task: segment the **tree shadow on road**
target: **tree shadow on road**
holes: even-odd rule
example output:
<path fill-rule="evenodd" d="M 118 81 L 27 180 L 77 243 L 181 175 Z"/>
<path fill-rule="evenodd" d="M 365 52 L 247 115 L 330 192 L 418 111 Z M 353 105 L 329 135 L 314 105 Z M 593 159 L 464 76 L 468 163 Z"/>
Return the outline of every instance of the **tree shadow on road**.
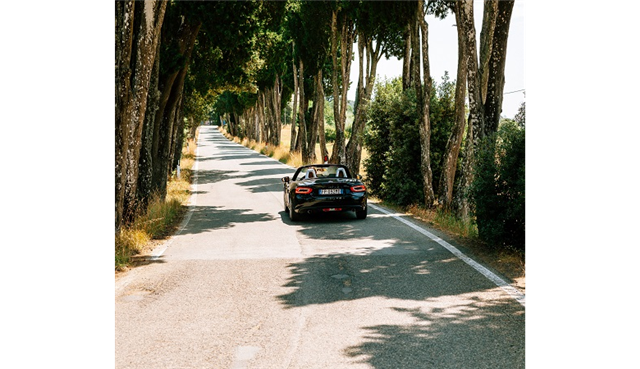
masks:
<path fill-rule="evenodd" d="M 181 232 L 181 234 L 196 234 L 206 232 L 212 230 L 231 228 L 240 223 L 246 223 L 270 221 L 276 218 L 273 214 L 265 213 L 252 213 L 250 209 L 230 209 L 218 206 L 194 206 L 192 210 L 191 217 L 188 224 Z"/>
<path fill-rule="evenodd" d="M 344 217 L 319 217 L 299 223 L 299 231 L 307 237 L 325 241 L 349 242 L 353 249 L 345 252 L 314 256 L 288 264 L 290 276 L 284 285 L 290 291 L 277 297 L 286 309 L 327 305 L 374 298 L 392 312 L 393 320 L 361 327 L 363 336 L 359 344 L 344 348 L 342 354 L 361 363 L 366 363 L 375 368 L 524 368 L 524 308 L 504 293 L 494 284 L 447 251 L 424 237 L 392 229 L 396 226 L 407 228 L 398 222 L 388 222 L 388 217 L 368 218 L 365 222 L 356 220 L 350 221 Z"/>
<path fill-rule="evenodd" d="M 364 342 L 343 350 L 346 356 L 379 369 L 412 368 L 436 368 L 440 369 L 453 368 L 525 368 L 524 312 L 505 300 L 492 301 L 486 302 L 472 296 L 457 305 L 427 310 L 419 308 L 392 308 L 395 312 L 406 315 L 413 319 L 412 323 L 401 325 L 380 325 L 364 327 Z M 512 320 L 506 330 L 504 319 Z"/>

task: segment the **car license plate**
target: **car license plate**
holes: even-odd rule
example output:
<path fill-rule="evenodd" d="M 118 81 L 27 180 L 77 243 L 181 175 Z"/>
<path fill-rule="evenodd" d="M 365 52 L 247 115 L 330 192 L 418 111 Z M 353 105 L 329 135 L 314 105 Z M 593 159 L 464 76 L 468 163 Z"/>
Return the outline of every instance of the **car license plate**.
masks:
<path fill-rule="evenodd" d="M 320 189 L 319 193 L 321 194 L 319 195 L 337 195 L 342 194 L 342 189 Z"/>

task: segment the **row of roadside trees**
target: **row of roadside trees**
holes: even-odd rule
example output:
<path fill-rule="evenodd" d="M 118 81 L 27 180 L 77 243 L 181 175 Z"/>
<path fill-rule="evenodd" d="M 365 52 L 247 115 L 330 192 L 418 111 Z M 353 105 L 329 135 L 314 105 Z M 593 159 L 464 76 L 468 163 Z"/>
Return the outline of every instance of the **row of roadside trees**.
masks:
<path fill-rule="evenodd" d="M 401 78 L 379 82 L 370 108 L 369 128 L 365 136 L 365 144 L 370 155 L 363 163 L 366 170 L 368 190 L 373 196 L 403 207 L 424 203 L 423 180 L 419 159 L 421 151 L 420 142 L 414 138 L 419 136 L 416 95 L 413 90 L 403 91 Z M 467 195 L 471 201 L 480 238 L 493 245 L 508 245 L 524 249 L 524 153 L 524 122 L 524 102 L 514 120 L 502 119 L 498 131 L 485 137 L 478 143 L 472 184 Z M 446 188 L 445 157 L 449 147 L 451 134 L 456 124 L 455 93 L 455 83 L 445 74 L 440 83 L 433 82 L 434 91 L 430 101 L 430 120 L 432 124 L 431 147 L 431 161 L 433 169 L 433 184 L 435 193 L 441 196 Z M 459 156 L 455 169 L 458 174 L 453 186 L 460 191 L 461 181 L 460 174 L 464 159 Z M 473 228 L 470 223 L 460 225 L 468 232 Z M 461 151 L 465 151 L 466 143 L 463 139 Z M 449 211 L 441 208 L 447 218 Z"/>
<path fill-rule="evenodd" d="M 420 199 L 426 207 L 440 206 L 455 211 L 463 218 L 471 218 L 474 203 L 470 195 L 477 163 L 478 144 L 487 137 L 496 137 L 500 120 L 509 25 L 514 1 L 485 0 L 479 46 L 476 39 L 472 0 L 364 1 L 289 1 L 278 2 L 260 1 L 239 2 L 211 1 L 201 2 L 123 1 L 116 4 L 116 228 L 127 222 L 154 192 L 162 194 L 166 189 L 166 177 L 175 165 L 184 133 L 208 117 L 226 121 L 230 133 L 279 146 L 283 120 L 292 120 L 290 149 L 301 153 L 303 162 L 317 162 L 315 147 L 319 143 L 321 156 L 330 156 L 330 162 L 345 164 L 355 173 L 360 173 L 364 139 L 370 134 L 372 101 L 378 63 L 382 57 L 395 56 L 403 60 L 402 79 L 397 83 L 404 94 L 413 96 L 411 104 L 413 125 L 393 134 L 404 135 L 419 151 L 419 156 L 405 159 L 419 163 Z M 437 92 L 431 79 L 429 64 L 429 26 L 426 20 L 427 13 L 441 18 L 453 13 L 458 33 L 458 63 L 455 87 L 448 81 L 451 115 L 447 129 L 432 121 Z M 336 140 L 330 153 L 327 149 L 324 122 L 325 103 L 332 104 Z M 352 83 L 357 87 L 350 136 L 346 135 L 347 92 Z M 283 107 L 293 99 L 292 117 L 283 117 Z M 350 81 L 351 70 L 358 69 L 358 81 Z M 354 60 L 354 45 L 359 58 Z M 437 141 L 438 149 L 431 147 Z"/>

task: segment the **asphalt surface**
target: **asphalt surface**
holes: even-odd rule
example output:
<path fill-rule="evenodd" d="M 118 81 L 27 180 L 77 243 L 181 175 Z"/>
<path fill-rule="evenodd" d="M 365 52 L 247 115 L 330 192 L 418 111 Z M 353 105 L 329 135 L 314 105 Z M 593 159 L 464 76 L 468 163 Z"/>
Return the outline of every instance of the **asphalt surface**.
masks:
<path fill-rule="evenodd" d="M 293 224 L 284 210 L 281 177 L 293 174 L 294 169 L 227 140 L 215 127 L 203 126 L 200 132 L 197 165 L 197 184 L 188 215 L 181 230 L 160 249 L 161 256 L 117 279 L 115 288 L 116 368 L 525 368 L 525 307 L 505 290 L 436 242 L 384 212 L 370 206 L 367 220 L 359 220 L 351 213 L 307 217 Z"/>

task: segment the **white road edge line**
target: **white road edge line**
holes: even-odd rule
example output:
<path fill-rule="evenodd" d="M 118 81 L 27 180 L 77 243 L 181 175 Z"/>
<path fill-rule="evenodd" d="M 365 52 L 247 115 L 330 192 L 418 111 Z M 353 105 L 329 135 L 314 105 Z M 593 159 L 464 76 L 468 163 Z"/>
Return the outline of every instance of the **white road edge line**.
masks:
<path fill-rule="evenodd" d="M 198 174 L 199 152 L 200 146 L 198 142 L 196 145 L 196 157 L 192 172 L 193 174 L 193 182 L 191 186 L 192 193 L 190 197 L 189 204 L 189 208 L 187 213 L 180 225 L 178 229 L 171 237 L 168 241 L 164 243 L 160 246 L 150 252 L 151 260 L 156 260 L 161 257 L 168 247 L 172 242 L 175 236 L 179 235 L 183 232 L 190 220 L 194 211 L 197 200 L 198 184 Z"/>
<path fill-rule="evenodd" d="M 189 208 L 185 217 L 181 223 L 177 232 L 171 235 L 170 239 L 160 245 L 150 252 L 150 260 L 156 260 L 160 258 L 172 242 L 175 236 L 180 234 L 186 227 L 191 218 L 192 215 L 195 208 L 197 197 L 198 164 L 199 152 L 199 144 L 196 147 L 196 158 L 193 169 L 193 173 L 192 194 L 189 201 Z M 136 269 L 130 270 L 127 276 L 115 281 L 115 288 L 116 294 L 132 281 L 136 272 Z"/>
<path fill-rule="evenodd" d="M 394 214 L 378 206 L 371 204 L 367 204 L 376 210 L 388 215 L 403 223 L 408 226 L 433 240 L 480 273 L 503 290 L 523 306 L 525 306 L 525 294 L 524 294 L 489 270 L 474 260 L 465 255 L 455 247 L 437 236 L 421 227 L 402 218 L 400 214 Z"/>

